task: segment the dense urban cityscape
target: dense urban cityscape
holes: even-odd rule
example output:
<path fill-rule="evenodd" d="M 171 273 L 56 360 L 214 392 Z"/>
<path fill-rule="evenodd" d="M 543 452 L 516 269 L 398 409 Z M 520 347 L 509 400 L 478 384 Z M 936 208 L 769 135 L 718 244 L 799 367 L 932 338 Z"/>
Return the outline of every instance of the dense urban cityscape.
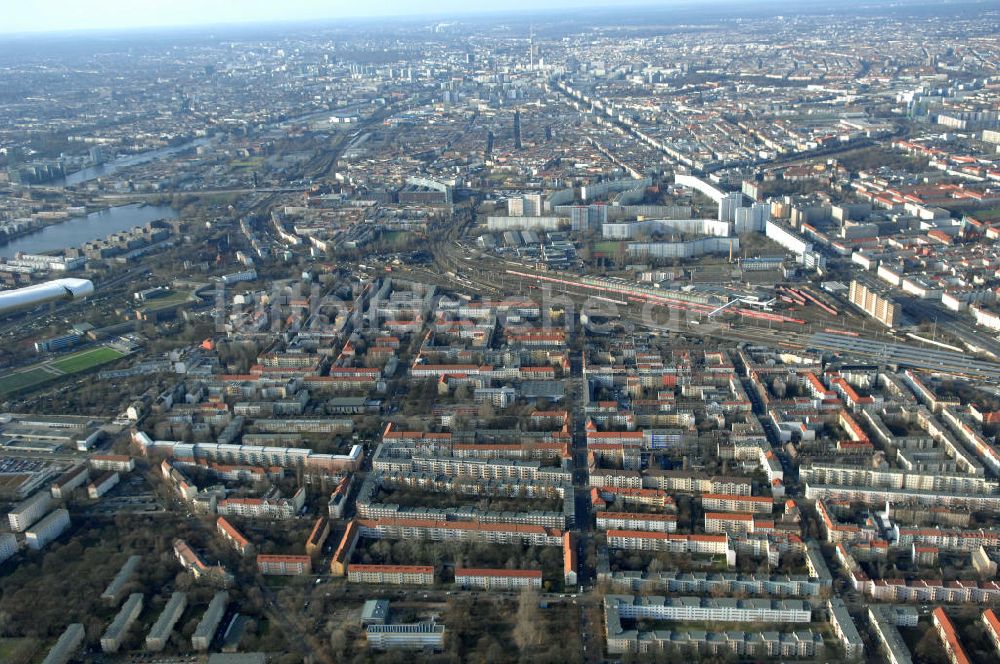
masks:
<path fill-rule="evenodd" d="M 986 664 L 1000 659 L 1000 6 L 995 1 L 693 4 L 520 12 L 0 37 L 0 507 L 0 662 L 191 663 L 792 661 Z"/>

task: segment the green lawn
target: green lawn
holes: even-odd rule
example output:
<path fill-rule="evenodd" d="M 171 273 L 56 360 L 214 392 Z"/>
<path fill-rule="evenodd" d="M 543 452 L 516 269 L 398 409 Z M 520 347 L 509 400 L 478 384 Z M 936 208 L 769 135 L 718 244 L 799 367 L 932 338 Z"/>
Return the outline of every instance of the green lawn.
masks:
<path fill-rule="evenodd" d="M 191 195 L 195 197 L 200 201 L 207 204 L 216 204 L 221 205 L 233 203 L 243 194 L 237 193 L 206 193 L 190 192 Z M 184 195 L 188 195 L 186 191 Z"/>
<path fill-rule="evenodd" d="M 68 375 L 81 372 L 112 361 L 124 356 L 122 352 L 106 347 L 99 347 L 70 355 L 47 363 L 49 369 L 43 364 L 35 365 L 19 372 L 0 377 L 0 395 L 5 396 L 9 394 L 32 388 L 62 377 L 51 370 L 51 368 L 57 369 Z M 0 656 L 0 662 L 5 661 Z"/>
<path fill-rule="evenodd" d="M 113 361 L 123 356 L 122 352 L 106 347 L 103 347 L 85 351 L 71 355 L 53 362 L 53 365 L 57 368 L 68 374 L 84 371 L 93 367 Z"/>
<path fill-rule="evenodd" d="M 142 308 L 143 311 L 156 311 L 195 301 L 193 294 L 189 291 L 177 291 L 165 296 L 151 299 Z"/>
<path fill-rule="evenodd" d="M 622 243 L 613 241 L 605 241 L 601 242 L 595 242 L 593 245 L 593 251 L 606 254 L 613 254 Z"/>
<path fill-rule="evenodd" d="M 53 374 L 45 370 L 38 367 L 33 367 L 26 370 L 8 375 L 0 378 L 0 394 L 4 395 L 39 385 L 55 378 Z M 1 657 L 0 661 L 4 661 Z"/>
<path fill-rule="evenodd" d="M 189 291 L 177 291 L 168 295 L 148 300 L 147 308 L 160 306 L 161 307 L 185 302 L 191 299 L 192 295 Z"/>
<path fill-rule="evenodd" d="M 253 157 L 247 159 L 234 161 L 230 164 L 232 168 L 241 169 L 255 169 L 260 168 L 264 162 L 264 157 Z"/>
<path fill-rule="evenodd" d="M 1000 207 L 993 207 L 988 209 L 972 210 L 968 211 L 968 215 L 980 221 L 988 223 L 1000 220 Z"/>
<path fill-rule="evenodd" d="M 27 662 L 32 661 L 32 658 L 38 649 L 38 641 L 27 638 L 4 638 L 0 640 L 0 662 Z"/>

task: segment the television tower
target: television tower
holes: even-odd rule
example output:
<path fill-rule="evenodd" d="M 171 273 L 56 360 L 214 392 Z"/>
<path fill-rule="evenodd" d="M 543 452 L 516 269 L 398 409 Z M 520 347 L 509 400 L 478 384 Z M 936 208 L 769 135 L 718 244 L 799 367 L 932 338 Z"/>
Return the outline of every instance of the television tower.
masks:
<path fill-rule="evenodd" d="M 533 40 L 533 22 L 529 28 L 529 54 L 528 52 L 529 60 L 528 67 L 529 71 L 534 71 L 535 56 L 535 52 Z"/>

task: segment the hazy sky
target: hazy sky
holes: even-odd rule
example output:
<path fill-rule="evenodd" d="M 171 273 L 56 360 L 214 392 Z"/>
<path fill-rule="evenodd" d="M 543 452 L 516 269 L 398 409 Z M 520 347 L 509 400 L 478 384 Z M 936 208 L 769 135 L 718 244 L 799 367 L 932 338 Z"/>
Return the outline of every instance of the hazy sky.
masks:
<path fill-rule="evenodd" d="M 238 22 L 290 21 L 347 17 L 386 16 L 428 13 L 510 11 L 529 9 L 652 4 L 665 4 L 662 0 L 544 0 L 343 0 L 6 0 L 0 14 L 0 33 L 14 33 L 211 24 Z"/>

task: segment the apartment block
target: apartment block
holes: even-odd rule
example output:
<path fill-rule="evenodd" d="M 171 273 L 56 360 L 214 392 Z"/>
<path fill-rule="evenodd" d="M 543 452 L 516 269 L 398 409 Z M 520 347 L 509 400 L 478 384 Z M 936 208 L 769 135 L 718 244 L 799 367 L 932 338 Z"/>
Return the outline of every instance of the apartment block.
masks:
<path fill-rule="evenodd" d="M 889 297 L 879 293 L 879 291 L 857 280 L 852 280 L 849 289 L 849 298 L 850 302 L 861 309 L 870 316 L 887 327 L 894 327 L 901 321 L 901 308 L 899 304 Z"/>
<path fill-rule="evenodd" d="M 990 642 L 1000 656 L 1000 619 L 998 619 L 996 612 L 992 609 L 986 609 L 983 613 L 981 617 L 985 630 Z"/>
<path fill-rule="evenodd" d="M 832 630 L 844 648 L 846 657 L 852 660 L 860 660 L 864 653 L 864 642 L 842 599 L 835 597 L 827 600 L 827 610 L 829 614 L 829 620 Z"/>
<path fill-rule="evenodd" d="M 195 579 L 206 579 L 218 585 L 226 586 L 233 582 L 233 578 L 222 565 L 209 566 L 204 561 L 183 539 L 176 539 L 173 543 L 174 556 L 182 567 L 193 575 Z"/>
<path fill-rule="evenodd" d="M 122 473 L 127 473 L 134 470 L 135 464 L 134 459 L 126 455 L 94 455 L 89 458 L 89 464 L 92 470 L 115 471 Z"/>
<path fill-rule="evenodd" d="M 77 488 L 83 485 L 89 478 L 89 467 L 85 464 L 78 464 L 58 477 L 53 483 L 50 488 L 52 497 L 58 499 L 66 499 Z"/>
<path fill-rule="evenodd" d="M 395 585 L 434 585 L 434 568 L 430 566 L 382 565 L 371 565 L 351 564 L 348 569 L 347 576 L 349 582 Z"/>
<path fill-rule="evenodd" d="M 647 597 L 611 595 L 605 597 L 605 605 L 614 607 L 622 619 L 687 622 L 694 621 L 788 623 L 808 623 L 812 621 L 812 611 L 808 602 L 801 600 L 745 599 L 697 597 Z"/>
<path fill-rule="evenodd" d="M 128 558 L 119 571 L 101 595 L 101 599 L 112 606 L 117 606 L 121 600 L 127 585 L 131 580 L 135 574 L 143 558 L 138 555 L 133 555 Z"/>
<path fill-rule="evenodd" d="M 565 532 L 563 539 L 563 562 L 564 584 L 571 587 L 577 584 L 578 576 L 577 552 L 576 548 L 577 544 L 577 540 L 572 532 Z"/>
<path fill-rule="evenodd" d="M 52 502 L 52 497 L 49 492 L 41 491 L 15 505 L 8 514 L 10 529 L 15 532 L 23 532 L 34 523 L 46 514 Z"/>
<path fill-rule="evenodd" d="M 997 492 L 997 483 L 984 477 L 944 472 L 928 472 L 908 471 L 893 468 L 877 469 L 869 467 L 822 463 L 806 463 L 800 467 L 800 476 L 803 481 L 811 484 L 849 487 L 875 488 L 887 491 L 898 489 L 914 491 L 962 494 L 978 494 L 988 496 Z"/>
<path fill-rule="evenodd" d="M 293 518 L 302 508 L 305 498 L 305 488 L 299 488 L 291 498 L 274 497 L 260 498 L 232 498 L 220 500 L 217 506 L 217 513 L 223 516 L 232 516 L 276 520 Z"/>
<path fill-rule="evenodd" d="M 13 533 L 4 533 L 0 535 L 0 564 L 15 554 L 19 549 L 17 538 Z"/>
<path fill-rule="evenodd" d="M 752 514 L 737 514 L 705 512 L 704 517 L 704 525 L 706 533 L 725 533 L 733 535 L 744 535 L 754 532 L 754 518 Z"/>
<path fill-rule="evenodd" d="M 677 528 L 677 516 L 673 514 L 656 514 L 621 512 L 612 512 L 598 511 L 596 515 L 597 528 L 604 530 L 638 530 L 658 532 L 675 532 Z"/>
<path fill-rule="evenodd" d="M 220 623 L 225 614 L 228 603 L 228 593 L 223 591 L 215 594 L 191 638 L 192 648 L 197 651 L 205 651 L 209 648 Z"/>
<path fill-rule="evenodd" d="M 361 535 L 366 538 L 383 539 L 428 539 L 434 541 L 458 540 L 505 544 L 513 543 L 538 546 L 561 546 L 563 542 L 563 531 L 536 525 L 516 524 L 483 524 L 471 522 L 443 521 L 386 518 L 384 519 L 361 519 L 357 520 Z"/>
<path fill-rule="evenodd" d="M 360 536 L 360 527 L 356 519 L 349 522 L 334 554 L 331 560 L 331 575 L 342 577 L 347 575 L 348 563 Z"/>
<path fill-rule="evenodd" d="M 542 570 L 477 569 L 473 568 L 455 568 L 455 585 L 464 588 L 475 588 L 487 590 L 518 590 L 526 588 L 540 589 L 542 585 Z"/>
<path fill-rule="evenodd" d="M 729 538 L 726 534 L 716 535 L 707 535 L 662 533 L 628 530 L 608 530 L 607 535 L 608 546 L 612 548 L 619 548 L 628 550 L 661 551 L 675 553 L 693 553 L 715 555 L 731 555 L 735 558 L 735 553 L 731 551 L 729 544 Z"/>
<path fill-rule="evenodd" d="M 319 517 L 315 523 L 307 540 L 305 548 L 307 554 L 311 556 L 317 555 L 321 552 L 326 541 L 330 533 L 330 524 L 328 519 L 324 517 Z"/>
<path fill-rule="evenodd" d="M 85 637 L 85 629 L 82 623 L 71 623 L 64 631 L 57 641 L 50 650 L 44 660 L 42 660 L 42 664 L 68 664 L 77 653 L 81 646 Z"/>
<path fill-rule="evenodd" d="M 941 607 L 937 607 L 932 613 L 932 623 L 942 641 L 943 648 L 951 664 L 972 664 L 958 636 L 953 623 Z"/>
<path fill-rule="evenodd" d="M 432 622 L 419 623 L 402 625 L 398 624 L 374 624 L 366 626 L 366 639 L 370 648 L 378 650 L 398 649 L 419 650 L 427 649 L 440 650 L 444 645 L 445 626 Z"/>
<path fill-rule="evenodd" d="M 99 499 L 114 487 L 120 481 L 120 474 L 116 471 L 107 471 L 98 476 L 88 485 L 87 489 L 88 497 L 94 500 Z"/>
<path fill-rule="evenodd" d="M 802 575 L 771 575 L 741 574 L 733 572 L 690 572 L 674 571 L 650 573 L 632 571 L 608 573 L 607 577 L 618 592 L 650 594 L 666 593 L 690 595 L 729 594 L 763 595 L 778 597 L 819 597 L 831 584 L 815 577 Z"/>
<path fill-rule="evenodd" d="M 142 593 L 133 593 L 129 597 L 105 632 L 100 641 L 103 652 L 108 653 L 117 652 L 131 627 L 140 614 L 143 608 L 144 599 Z"/>
<path fill-rule="evenodd" d="M 225 518 L 225 517 L 219 516 L 216 522 L 216 530 L 225 539 L 243 556 L 249 555 L 252 551 L 253 547 L 247 538 L 234 526 Z"/>
<path fill-rule="evenodd" d="M 174 592 L 150 630 L 145 641 L 147 650 L 155 652 L 163 651 L 175 625 L 182 615 L 187 605 L 187 595 L 182 592 Z"/>
<path fill-rule="evenodd" d="M 775 502 L 771 497 L 763 496 L 754 496 L 731 494 L 704 493 L 701 497 L 703 509 L 707 511 L 720 512 L 740 512 L 758 514 L 771 514 Z"/>
<path fill-rule="evenodd" d="M 294 576 L 312 574 L 312 560 L 311 556 L 285 555 L 267 555 L 259 554 L 256 559 L 258 571 L 264 575 Z"/>
<path fill-rule="evenodd" d="M 58 508 L 25 532 L 26 546 L 31 549 L 40 550 L 63 533 L 70 524 L 69 511 Z"/>
<path fill-rule="evenodd" d="M 914 664 L 910 652 L 897 627 L 898 624 L 905 624 L 897 621 L 901 614 L 892 607 L 874 605 L 868 607 L 869 622 L 878 639 L 880 647 L 880 653 L 889 664 Z M 912 626 L 916 625 L 916 612 L 914 608 Z"/>
<path fill-rule="evenodd" d="M 650 488 L 673 492 L 722 494 L 727 495 L 741 495 L 750 496 L 752 491 L 752 483 L 749 478 L 737 477 L 709 476 L 702 473 L 687 471 L 661 471 L 651 472 L 647 471 L 643 476 L 642 481 L 643 488 Z"/>

